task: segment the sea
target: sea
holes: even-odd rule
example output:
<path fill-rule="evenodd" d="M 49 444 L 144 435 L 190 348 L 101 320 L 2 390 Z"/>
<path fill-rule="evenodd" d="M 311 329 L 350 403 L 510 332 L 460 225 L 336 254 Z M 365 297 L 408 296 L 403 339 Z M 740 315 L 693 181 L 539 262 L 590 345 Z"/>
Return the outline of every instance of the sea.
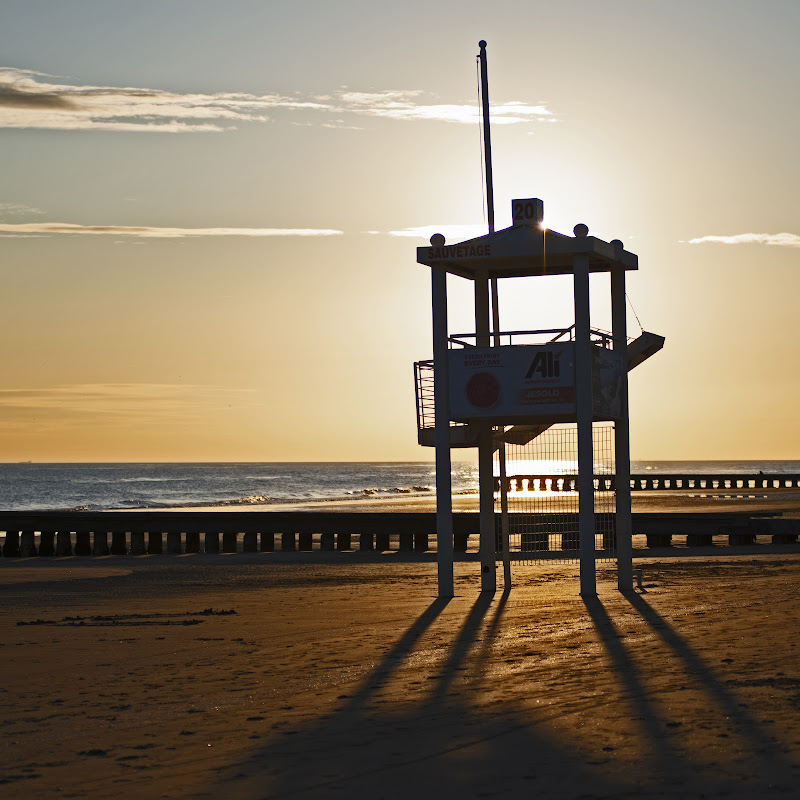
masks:
<path fill-rule="evenodd" d="M 177 509 L 187 507 L 267 507 L 277 504 L 343 500 L 368 497 L 387 497 L 397 495 L 430 495 L 434 494 L 435 470 L 431 462 L 287 463 L 12 463 L 0 464 L 0 509 L 21 511 L 70 510 Z M 633 461 L 631 472 L 645 474 L 800 474 L 800 460 L 787 461 Z M 453 494 L 472 494 L 478 491 L 478 471 L 475 462 L 452 462 Z M 567 465 L 565 472 L 574 469 L 574 465 Z"/>

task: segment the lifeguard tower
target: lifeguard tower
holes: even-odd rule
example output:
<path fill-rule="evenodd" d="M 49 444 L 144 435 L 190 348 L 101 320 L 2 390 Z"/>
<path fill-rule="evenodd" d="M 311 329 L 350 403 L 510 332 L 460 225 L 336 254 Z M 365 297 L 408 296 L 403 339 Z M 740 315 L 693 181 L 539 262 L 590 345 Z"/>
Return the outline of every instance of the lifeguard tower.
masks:
<path fill-rule="evenodd" d="M 618 240 L 606 242 L 590 235 L 586 224 L 575 225 L 572 237 L 543 228 L 543 202 L 537 198 L 512 200 L 512 226 L 495 232 L 486 47 L 484 40 L 479 45 L 488 235 L 450 245 L 441 234 L 432 235 L 429 246 L 417 248 L 417 262 L 432 268 L 433 360 L 415 363 L 415 373 L 419 443 L 436 448 L 437 537 L 439 596 L 453 596 L 453 549 L 451 448 L 474 447 L 478 449 L 481 591 L 495 591 L 498 539 L 503 555 L 505 587 L 510 588 L 509 491 L 511 483 L 506 471 L 506 446 L 525 446 L 547 436 L 553 426 L 568 425 L 574 437 L 577 472 L 514 478 L 515 490 L 522 486 L 529 493 L 544 492 L 559 499 L 577 494 L 577 507 L 546 514 L 537 509 L 513 516 L 528 518 L 526 533 L 519 534 L 522 555 L 556 546 L 563 553 L 578 549 L 581 595 L 596 595 L 596 552 L 616 553 L 619 590 L 632 591 L 631 503 L 627 372 L 663 347 L 664 337 L 645 332 L 629 343 L 626 327 L 625 272 L 638 269 L 638 258 Z M 558 330 L 500 331 L 498 280 L 533 277 L 572 275 L 575 322 Z M 448 331 L 447 275 L 473 281 L 475 332 L 451 336 Z M 589 278 L 593 272 L 610 274 L 612 332 L 591 328 Z M 602 426 L 607 440 L 598 455 L 594 426 Z M 500 499 L 499 530 L 495 520 L 496 492 Z M 597 455 L 606 465 L 596 474 Z M 602 535 L 596 536 L 597 522 L 604 524 Z M 599 515 L 596 501 L 603 500 Z"/>
<path fill-rule="evenodd" d="M 580 566 L 580 594 L 596 595 L 596 492 L 615 493 L 614 523 L 605 544 L 615 539 L 619 589 L 632 590 L 631 513 L 627 371 L 660 349 L 665 339 L 646 332 L 629 343 L 626 328 L 625 272 L 638 269 L 638 259 L 617 240 L 606 242 L 589 235 L 587 225 L 577 224 L 571 237 L 542 227 L 543 203 L 537 198 L 512 200 L 512 227 L 452 245 L 441 234 L 432 235 L 429 246 L 417 248 L 417 262 L 432 268 L 433 361 L 415 363 L 419 443 L 436 448 L 437 534 L 440 596 L 453 595 L 453 565 L 451 448 L 477 447 L 480 481 L 479 520 L 482 591 L 495 591 L 497 541 L 501 540 L 508 587 L 510 574 L 506 497 L 509 484 L 505 471 L 505 448 L 508 443 L 527 444 L 560 422 L 577 424 L 577 475 L 551 477 L 547 485 L 578 493 L 577 530 L 561 530 L 562 546 L 577 538 Z M 498 279 L 571 274 L 574 294 L 574 323 L 560 330 L 498 331 Z M 448 334 L 447 274 L 474 282 L 475 332 L 453 336 Z M 600 272 L 610 274 L 612 329 L 610 333 L 591 328 L 588 276 Z M 595 475 L 593 424 L 613 422 L 614 471 L 599 477 Z M 495 493 L 501 495 L 500 531 L 495 519 Z M 499 451 L 499 475 L 494 475 L 494 452 Z"/>

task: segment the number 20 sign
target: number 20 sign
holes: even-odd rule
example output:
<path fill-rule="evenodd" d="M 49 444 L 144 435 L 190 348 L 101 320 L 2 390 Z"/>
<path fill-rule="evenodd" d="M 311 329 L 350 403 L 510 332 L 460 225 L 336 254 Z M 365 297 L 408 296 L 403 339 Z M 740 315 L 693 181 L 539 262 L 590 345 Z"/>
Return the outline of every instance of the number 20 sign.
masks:
<path fill-rule="evenodd" d="M 528 199 L 512 199 L 512 215 L 513 225 L 535 225 L 541 223 L 543 216 L 543 201 L 537 198 L 532 198 Z"/>

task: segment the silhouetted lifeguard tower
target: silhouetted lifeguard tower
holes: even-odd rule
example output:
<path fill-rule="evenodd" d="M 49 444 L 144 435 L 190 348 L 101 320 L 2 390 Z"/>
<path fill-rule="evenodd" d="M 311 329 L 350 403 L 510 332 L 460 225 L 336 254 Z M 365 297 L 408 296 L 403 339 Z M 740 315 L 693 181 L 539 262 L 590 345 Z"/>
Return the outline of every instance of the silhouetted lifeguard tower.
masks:
<path fill-rule="evenodd" d="M 543 228 L 543 202 L 537 198 L 512 200 L 512 226 L 496 232 L 494 228 L 485 44 L 481 42 L 481 57 L 489 234 L 452 245 L 440 234 L 432 235 L 429 246 L 417 248 L 417 262 L 432 268 L 433 360 L 415 364 L 419 442 L 436 448 L 437 536 L 440 597 L 453 595 L 453 550 L 451 452 L 452 447 L 477 447 L 480 482 L 479 519 L 482 592 L 496 590 L 496 556 L 498 536 L 495 515 L 495 490 L 501 498 L 500 528 L 506 584 L 510 586 L 510 565 L 505 447 L 508 443 L 527 444 L 562 422 L 576 424 L 578 475 L 548 478 L 548 487 L 577 490 L 578 504 L 572 531 L 560 530 L 562 546 L 577 538 L 581 595 L 596 595 L 595 491 L 616 492 L 615 519 L 607 544 L 615 540 L 620 591 L 632 590 L 631 507 L 627 371 L 663 347 L 663 338 L 646 332 L 629 344 L 626 328 L 625 273 L 638 268 L 638 258 L 618 240 L 606 242 L 589 235 L 587 225 L 575 225 L 572 237 Z M 574 323 L 557 330 L 500 332 L 497 282 L 505 278 L 573 275 Z M 475 331 L 452 337 L 448 331 L 447 274 L 474 282 Z M 612 330 L 609 334 L 590 327 L 589 275 L 601 272 L 610 274 Z M 612 422 L 615 474 L 596 479 L 593 446 L 593 425 Z M 499 459 L 498 477 L 494 475 L 493 462 L 495 450 Z M 550 546 L 545 532 L 545 550 Z"/>

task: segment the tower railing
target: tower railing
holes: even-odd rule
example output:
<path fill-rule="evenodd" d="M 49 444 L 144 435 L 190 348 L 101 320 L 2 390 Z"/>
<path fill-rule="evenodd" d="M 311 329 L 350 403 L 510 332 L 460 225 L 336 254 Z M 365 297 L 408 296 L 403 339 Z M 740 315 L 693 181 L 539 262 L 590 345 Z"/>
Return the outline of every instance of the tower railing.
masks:
<path fill-rule="evenodd" d="M 435 434 L 434 375 L 434 363 L 432 359 L 414 362 L 415 387 L 418 439 L 419 444 L 423 446 L 434 446 Z M 450 425 L 451 437 L 451 447 L 464 447 L 475 446 L 474 435 L 474 430 L 469 424 L 451 421 Z"/>
<path fill-rule="evenodd" d="M 434 361 L 431 359 L 414 362 L 416 413 L 419 445 L 434 446 L 435 417 L 434 396 L 435 378 Z M 497 334 L 501 346 L 514 345 L 553 344 L 560 341 L 573 342 L 575 334 L 575 325 L 564 328 L 559 328 L 523 331 L 508 331 Z M 467 423 L 450 421 L 451 447 L 467 447 L 476 446 L 476 429 Z M 448 342 L 451 349 L 459 349 L 476 347 L 477 333 L 464 333 L 448 337 Z M 598 329 L 590 329 L 591 340 L 594 345 L 607 349 L 613 349 L 612 333 Z M 495 333 L 491 338 L 495 341 Z"/>
<path fill-rule="evenodd" d="M 498 342 L 499 346 L 520 345 L 539 345 L 550 344 L 562 341 L 575 341 L 575 325 L 565 328 L 560 328 L 520 331 L 509 331 L 490 334 L 493 342 Z M 487 334 L 467 333 L 451 335 L 448 339 L 450 349 L 477 347 L 476 341 L 479 337 L 486 337 Z M 590 332 L 592 344 L 607 349 L 613 349 L 613 338 L 611 332 L 592 328 Z M 627 341 L 631 341 L 633 337 L 628 337 Z"/>
<path fill-rule="evenodd" d="M 414 362 L 415 387 L 417 422 L 418 431 L 428 428 L 435 428 L 434 389 L 434 363 L 432 359 Z"/>

